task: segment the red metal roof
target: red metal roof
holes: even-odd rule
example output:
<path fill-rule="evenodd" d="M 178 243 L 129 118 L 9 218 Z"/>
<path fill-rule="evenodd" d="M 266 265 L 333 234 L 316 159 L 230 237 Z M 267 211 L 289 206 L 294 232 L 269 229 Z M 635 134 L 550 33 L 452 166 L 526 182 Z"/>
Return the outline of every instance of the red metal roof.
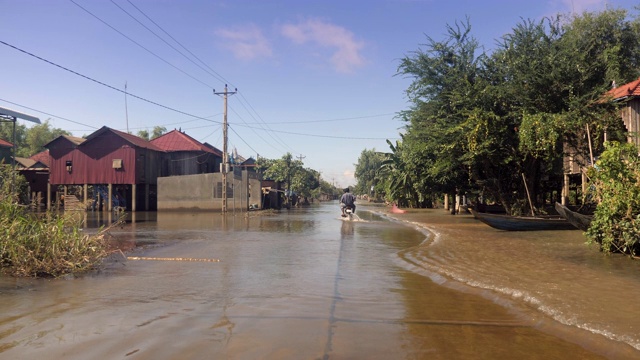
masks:
<path fill-rule="evenodd" d="M 168 152 L 185 151 L 199 151 L 217 154 L 214 150 L 208 147 L 186 134 L 178 130 L 173 130 L 151 141 L 151 143 Z"/>
<path fill-rule="evenodd" d="M 610 90 L 606 93 L 606 96 L 614 100 L 618 100 L 626 97 L 633 96 L 640 96 L 640 78 L 634 81 L 617 87 Z"/>
<path fill-rule="evenodd" d="M 50 167 L 50 158 L 49 151 L 45 150 L 41 152 L 31 156 L 30 159 L 37 161 L 47 166 L 48 167 Z"/>
<path fill-rule="evenodd" d="M 13 146 L 13 144 L 9 142 L 2 139 L 0 139 L 0 147 L 12 148 Z"/>
<path fill-rule="evenodd" d="M 151 150 L 163 152 L 163 150 L 150 142 L 140 137 L 107 127 L 108 126 L 104 126 L 88 136 L 85 140 L 90 140 L 100 136 L 106 132 L 111 132 L 122 138 L 126 141 L 137 147 L 150 149 Z"/>

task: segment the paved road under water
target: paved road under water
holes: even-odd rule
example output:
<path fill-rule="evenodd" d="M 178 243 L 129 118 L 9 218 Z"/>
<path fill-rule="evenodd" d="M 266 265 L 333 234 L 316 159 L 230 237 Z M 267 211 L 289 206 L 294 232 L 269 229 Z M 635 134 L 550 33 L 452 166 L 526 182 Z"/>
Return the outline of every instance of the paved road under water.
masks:
<path fill-rule="evenodd" d="M 348 222 L 340 220 L 336 203 L 272 214 L 224 216 L 213 214 L 138 213 L 135 220 L 114 231 L 116 239 L 135 248 L 127 255 L 165 260 L 116 260 L 97 273 L 70 279 L 42 280 L 0 278 L 0 359 L 444 359 L 564 359 L 637 358 L 639 353 L 632 347 L 572 326 L 561 325 L 537 309 L 496 292 L 465 286 L 466 280 L 446 280 L 447 271 L 458 278 L 463 272 L 455 267 L 469 267 L 471 263 L 458 263 L 440 247 L 447 236 L 461 238 L 477 236 L 491 239 L 495 234 L 465 223 L 463 217 L 437 216 L 434 228 L 446 229 L 435 237 L 406 223 L 391 221 L 359 207 L 360 221 Z M 484 275 L 490 268 L 483 264 L 477 272 Z M 190 259 L 220 260 L 214 261 L 184 261 Z"/>

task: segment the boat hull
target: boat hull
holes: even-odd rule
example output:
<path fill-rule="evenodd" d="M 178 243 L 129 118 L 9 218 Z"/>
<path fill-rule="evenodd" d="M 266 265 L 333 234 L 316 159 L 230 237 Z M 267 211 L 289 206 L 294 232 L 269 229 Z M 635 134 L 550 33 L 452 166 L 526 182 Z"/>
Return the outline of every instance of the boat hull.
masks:
<path fill-rule="evenodd" d="M 488 225 L 499 230 L 512 231 L 530 231 L 553 230 L 576 230 L 577 228 L 564 218 L 560 217 L 523 217 L 497 214 L 479 213 L 472 210 L 473 215 L 479 220 Z"/>
<path fill-rule="evenodd" d="M 560 215 L 577 228 L 583 231 L 587 231 L 589 227 L 593 217 L 594 216 L 582 214 L 571 210 L 565 206 L 561 204 L 556 202 L 555 207 L 556 210 Z"/>

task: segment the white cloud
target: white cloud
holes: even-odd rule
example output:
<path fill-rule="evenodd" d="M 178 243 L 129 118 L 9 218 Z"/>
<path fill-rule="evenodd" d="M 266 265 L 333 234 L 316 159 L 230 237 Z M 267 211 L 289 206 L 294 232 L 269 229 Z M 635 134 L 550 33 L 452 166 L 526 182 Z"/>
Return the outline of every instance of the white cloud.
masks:
<path fill-rule="evenodd" d="M 232 52 L 236 58 L 243 60 L 250 60 L 261 57 L 268 57 L 272 56 L 272 49 L 269 42 L 258 27 L 254 25 L 246 25 L 242 29 L 228 30 L 224 29 L 216 31 L 216 35 L 224 40 L 224 46 Z"/>
<path fill-rule="evenodd" d="M 339 179 L 339 183 L 344 187 L 352 185 L 355 185 L 356 182 L 355 177 L 353 170 L 345 170 L 342 175 L 343 176 Z"/>
<path fill-rule="evenodd" d="M 305 44 L 310 43 L 324 48 L 328 48 L 334 51 L 330 60 L 337 71 L 345 73 L 351 72 L 353 69 L 364 65 L 365 61 L 360 52 L 364 46 L 364 42 L 356 40 L 354 34 L 345 28 L 316 19 L 310 19 L 297 24 L 289 24 L 282 26 L 281 33 L 292 41 L 297 44 Z"/>

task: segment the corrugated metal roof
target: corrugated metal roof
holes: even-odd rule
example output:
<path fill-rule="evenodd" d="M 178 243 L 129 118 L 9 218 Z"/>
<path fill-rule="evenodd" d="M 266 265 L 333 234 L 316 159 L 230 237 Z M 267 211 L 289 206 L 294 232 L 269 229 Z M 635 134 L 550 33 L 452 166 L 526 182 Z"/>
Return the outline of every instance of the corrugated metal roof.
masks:
<path fill-rule="evenodd" d="M 15 162 L 24 168 L 29 168 L 36 164 L 38 162 L 34 160 L 33 159 L 20 157 L 15 157 Z"/>
<path fill-rule="evenodd" d="M 173 130 L 151 141 L 151 143 L 168 152 L 185 151 L 199 151 L 217 154 L 214 150 L 208 147 L 186 134 L 178 130 Z"/>
<path fill-rule="evenodd" d="M 66 135 L 60 135 L 43 146 L 48 149 L 53 143 L 63 140 L 65 140 L 76 146 L 82 144 L 87 139 Z"/>
<path fill-rule="evenodd" d="M 33 155 L 29 158 L 44 164 L 48 167 L 50 167 L 50 155 L 48 150 L 45 150 L 41 152 Z"/>
<path fill-rule="evenodd" d="M 140 137 L 107 127 L 108 126 L 103 126 L 102 128 L 89 135 L 86 139 L 88 141 L 95 138 L 100 136 L 106 132 L 111 132 L 122 138 L 126 141 L 137 147 L 144 148 L 157 151 L 163 152 L 165 151 L 150 142 Z"/>
<path fill-rule="evenodd" d="M 205 141 L 204 146 L 205 146 L 209 148 L 215 152 L 213 153 L 219 156 L 222 157 L 223 153 L 221 150 L 206 142 Z"/>
<path fill-rule="evenodd" d="M 87 140 L 83 138 L 66 135 L 62 135 L 62 137 L 63 137 L 75 144 L 78 145 Z"/>
<path fill-rule="evenodd" d="M 2 139 L 0 139 L 0 147 L 12 148 L 13 146 L 13 144 L 9 142 Z"/>
<path fill-rule="evenodd" d="M 625 98 L 631 96 L 640 96 L 640 78 L 634 81 L 617 87 L 610 90 L 606 93 L 606 96 L 612 98 L 613 100 L 617 100 Z"/>

